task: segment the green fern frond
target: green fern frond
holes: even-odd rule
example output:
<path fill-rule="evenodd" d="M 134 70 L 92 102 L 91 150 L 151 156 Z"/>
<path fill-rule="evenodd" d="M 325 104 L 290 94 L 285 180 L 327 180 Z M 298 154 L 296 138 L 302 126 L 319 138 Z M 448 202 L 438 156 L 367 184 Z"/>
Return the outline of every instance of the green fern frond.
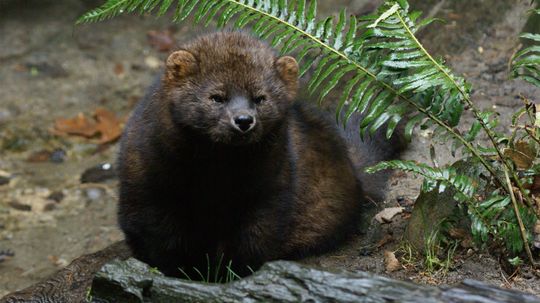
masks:
<path fill-rule="evenodd" d="M 512 60 L 512 78 L 521 78 L 530 83 L 540 88 L 540 33 L 524 33 L 519 36 L 525 39 L 531 40 L 533 44 L 517 53 Z M 532 13 L 540 14 L 540 9 L 535 9 Z"/>
<path fill-rule="evenodd" d="M 525 244 L 519 230 L 519 225 L 516 217 L 511 207 L 511 198 L 506 195 L 501 195 L 496 191 L 489 197 L 479 203 L 469 206 L 468 210 L 471 221 L 471 229 L 473 237 L 478 243 L 486 243 L 490 237 L 504 244 L 508 250 L 514 254 L 518 254 L 522 252 Z M 519 212 L 528 233 L 528 238 L 532 239 L 531 231 L 536 221 L 536 214 L 529 208 L 520 205 Z"/>
<path fill-rule="evenodd" d="M 361 128 L 373 132 L 387 121 L 392 121 L 388 133 L 389 137 L 398 122 L 417 108 L 427 115 L 439 118 L 440 124 L 447 123 L 452 127 L 456 125 L 462 110 L 460 95 L 455 90 L 467 95 L 468 89 L 462 79 L 452 75 L 448 69 L 429 55 L 414 36 L 416 29 L 414 22 L 420 14 L 409 13 L 407 1 L 388 1 L 376 15 L 358 20 L 355 16 L 348 16 L 343 9 L 338 16 L 317 20 L 316 1 L 310 1 L 308 6 L 305 0 L 178 0 L 174 20 L 179 22 L 193 13 L 195 22 L 209 22 L 216 19 L 218 26 L 223 26 L 234 19 L 234 27 L 252 26 L 252 30 L 261 37 L 271 38 L 271 46 L 281 46 L 282 52 L 297 52 L 301 61 L 301 73 L 305 73 L 320 57 L 308 87 L 309 91 L 318 93 L 319 101 L 332 91 L 340 81 L 347 79 L 344 90 L 339 98 L 338 113 L 346 107 L 345 120 L 357 111 L 365 114 Z M 162 14 L 173 4 L 173 0 L 108 0 L 103 6 L 82 16 L 79 22 L 90 22 L 103 20 L 124 12 L 151 12 L 159 7 L 158 14 Z"/>
<path fill-rule="evenodd" d="M 376 15 L 362 17 L 363 22 L 362 26 L 366 40 L 363 46 L 365 50 L 373 50 L 380 57 L 382 52 L 386 54 L 381 60 L 381 65 L 378 74 L 379 79 L 396 89 L 399 95 L 402 95 L 421 109 L 424 114 L 437 118 L 436 123 L 441 126 L 444 122 L 450 129 L 443 126 L 448 132 L 458 124 L 465 103 L 464 99 L 468 98 L 469 87 L 462 78 L 453 75 L 448 68 L 444 66 L 440 60 L 434 59 L 417 39 L 414 34 L 418 29 L 414 22 L 419 18 L 420 14 L 415 12 L 408 14 L 408 4 L 404 1 L 390 1 L 381 7 Z M 412 132 L 413 128 L 422 124 L 423 118 L 409 119 L 408 136 Z M 429 24 L 432 20 L 427 19 L 421 25 Z"/>
<path fill-rule="evenodd" d="M 476 182 L 468 176 L 460 173 L 453 167 L 435 168 L 422 163 L 411 161 L 393 160 L 383 162 L 368 168 L 365 172 L 372 173 L 386 169 L 397 169 L 424 177 L 422 188 L 423 193 L 436 190 L 440 193 L 448 191 L 456 201 L 464 203 L 471 220 L 471 232 L 476 243 L 486 243 L 490 240 L 494 240 L 505 245 L 510 252 L 517 253 L 523 252 L 524 242 L 521 236 L 516 218 L 510 205 L 511 199 L 509 195 L 503 195 L 497 190 L 482 201 L 476 191 Z M 528 207 L 521 207 L 520 211 L 528 230 L 531 230 L 536 220 L 535 214 Z"/>
<path fill-rule="evenodd" d="M 452 167 L 437 168 L 431 167 L 423 163 L 407 160 L 393 160 L 389 161 L 384 161 L 377 164 L 366 169 L 366 172 L 373 173 L 387 169 L 398 169 L 406 172 L 410 172 L 423 177 L 425 181 L 421 190 L 425 192 L 438 188 L 438 192 L 442 192 L 449 188 L 454 189 L 456 193 L 454 196 L 455 199 L 462 202 L 469 202 L 474 200 L 476 191 L 473 180 L 469 177 L 463 174 L 458 173 L 456 169 Z"/>

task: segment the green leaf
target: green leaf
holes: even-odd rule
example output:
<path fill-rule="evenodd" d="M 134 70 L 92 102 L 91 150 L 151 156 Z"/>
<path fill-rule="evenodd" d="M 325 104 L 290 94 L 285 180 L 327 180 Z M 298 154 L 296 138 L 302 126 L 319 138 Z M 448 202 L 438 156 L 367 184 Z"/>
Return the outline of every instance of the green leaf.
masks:
<path fill-rule="evenodd" d="M 319 99 L 319 103 L 322 102 L 322 99 L 325 98 L 328 93 L 336 86 L 338 82 L 345 74 L 354 70 L 356 69 L 352 66 L 346 66 L 346 67 L 339 69 L 332 77 L 330 81 L 329 80 L 327 84 L 321 91 L 321 93 L 318 99 Z"/>
<path fill-rule="evenodd" d="M 357 73 L 352 79 L 348 81 L 339 100 L 338 101 L 336 111 L 336 122 L 339 121 L 339 120 L 341 116 L 342 110 L 353 88 L 365 75 L 366 74 L 361 73 Z"/>
<path fill-rule="evenodd" d="M 172 4 L 172 2 L 175 0 L 163 0 L 158 12 L 157 15 L 160 16 L 164 15 L 168 9 L 169 9 Z"/>

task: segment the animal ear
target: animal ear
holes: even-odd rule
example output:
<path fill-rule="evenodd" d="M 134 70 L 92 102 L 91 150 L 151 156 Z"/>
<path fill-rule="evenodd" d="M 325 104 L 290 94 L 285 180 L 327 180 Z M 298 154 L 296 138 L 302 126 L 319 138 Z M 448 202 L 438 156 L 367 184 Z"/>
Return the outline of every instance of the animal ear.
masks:
<path fill-rule="evenodd" d="M 168 80 L 173 81 L 177 81 L 182 79 L 196 72 L 198 68 L 198 64 L 196 59 L 190 52 L 183 50 L 178 50 L 169 55 L 166 61 L 166 75 Z"/>
<path fill-rule="evenodd" d="M 297 61 L 292 57 L 288 56 L 284 56 L 277 59 L 275 63 L 275 66 L 280 78 L 284 81 L 291 96 L 293 99 L 296 94 L 298 87 L 298 75 L 299 69 Z"/>

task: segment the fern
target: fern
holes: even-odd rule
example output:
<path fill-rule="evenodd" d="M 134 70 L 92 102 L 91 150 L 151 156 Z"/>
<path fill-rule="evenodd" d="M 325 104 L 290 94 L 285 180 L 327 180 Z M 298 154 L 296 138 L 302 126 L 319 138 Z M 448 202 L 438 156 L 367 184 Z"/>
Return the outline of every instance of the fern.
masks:
<path fill-rule="evenodd" d="M 532 84 L 540 88 L 540 33 L 524 33 L 519 36 L 525 39 L 531 40 L 534 44 L 516 53 L 512 61 L 512 77 L 516 78 L 519 77 Z M 534 14 L 540 14 L 540 8 L 532 11 Z"/>
<path fill-rule="evenodd" d="M 389 161 L 384 161 L 366 169 L 366 172 L 373 173 L 387 169 L 395 169 L 413 173 L 424 177 L 425 181 L 422 187 L 422 191 L 426 192 L 438 188 L 438 192 L 444 192 L 447 188 L 451 188 L 455 190 L 454 200 L 455 199 L 462 202 L 469 202 L 474 200 L 476 191 L 475 185 L 476 183 L 469 177 L 463 174 L 458 173 L 455 168 L 451 167 L 441 168 L 437 168 L 431 167 L 425 164 L 413 161 L 401 160 L 393 160 Z"/>
<path fill-rule="evenodd" d="M 320 58 L 307 88 L 312 92 L 319 92 L 318 97 L 320 101 L 343 80 L 348 78 L 338 103 L 337 114 L 339 118 L 347 102 L 349 105 L 344 116 L 346 121 L 355 112 L 365 113 L 365 118 L 360 126 L 362 130 L 374 131 L 388 121 L 388 137 L 392 134 L 398 122 L 408 114 L 419 111 L 422 118 L 412 117 L 407 133 L 409 137 L 415 125 L 426 122 L 423 118 L 427 118 L 449 131 L 458 123 L 463 107 L 462 97 L 468 94 L 468 88 L 463 79 L 452 75 L 448 69 L 429 55 L 413 35 L 420 27 L 432 21 L 426 19 L 417 26 L 413 25 L 419 16 L 418 12 L 409 14 L 407 1 L 388 1 L 376 15 L 357 20 L 356 16 L 348 16 L 343 9 L 337 18 L 331 17 L 316 21 L 316 2 L 275 0 L 178 0 L 109 0 L 101 7 L 82 16 L 79 22 L 93 22 L 113 17 L 122 12 L 150 12 L 159 8 L 158 14 L 162 14 L 177 1 L 177 5 L 173 19 L 180 22 L 193 13 L 195 21 L 207 23 L 214 19 L 220 27 L 234 20 L 235 28 L 251 25 L 254 32 L 263 38 L 271 38 L 271 46 L 281 46 L 282 53 L 297 52 L 303 74 Z"/>

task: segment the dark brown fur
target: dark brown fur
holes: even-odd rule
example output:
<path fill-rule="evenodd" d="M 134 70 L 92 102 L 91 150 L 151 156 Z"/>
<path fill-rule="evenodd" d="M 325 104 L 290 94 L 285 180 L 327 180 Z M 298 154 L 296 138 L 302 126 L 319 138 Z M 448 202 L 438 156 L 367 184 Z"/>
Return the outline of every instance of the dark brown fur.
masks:
<path fill-rule="evenodd" d="M 201 37 L 170 56 L 163 77 L 137 107 L 128 124 L 122 140 L 119 160 L 120 188 L 119 222 L 136 257 L 170 275 L 180 276 L 179 268 L 193 275 L 193 267 L 206 271 L 208 261 L 213 269 L 222 257 L 224 263 L 230 260 L 235 271 L 243 276 L 248 273 L 247 266 L 255 269 L 268 260 L 298 258 L 332 249 L 355 230 L 363 198 L 357 167 L 368 157 L 372 162 L 382 157 L 370 154 L 373 142 L 365 144 L 350 138 L 350 131 L 340 132 L 326 114 L 304 102 L 295 102 L 298 68 L 295 60 L 289 56 L 277 58 L 274 51 L 258 40 L 240 32 L 222 32 Z M 231 117 L 237 112 L 253 114 L 255 122 L 250 131 L 242 133 L 232 126 Z M 393 156 L 391 147 L 385 147 L 387 158 Z M 233 106 L 233 100 L 241 100 L 241 106 Z M 345 139 L 359 146 L 348 146 Z"/>

